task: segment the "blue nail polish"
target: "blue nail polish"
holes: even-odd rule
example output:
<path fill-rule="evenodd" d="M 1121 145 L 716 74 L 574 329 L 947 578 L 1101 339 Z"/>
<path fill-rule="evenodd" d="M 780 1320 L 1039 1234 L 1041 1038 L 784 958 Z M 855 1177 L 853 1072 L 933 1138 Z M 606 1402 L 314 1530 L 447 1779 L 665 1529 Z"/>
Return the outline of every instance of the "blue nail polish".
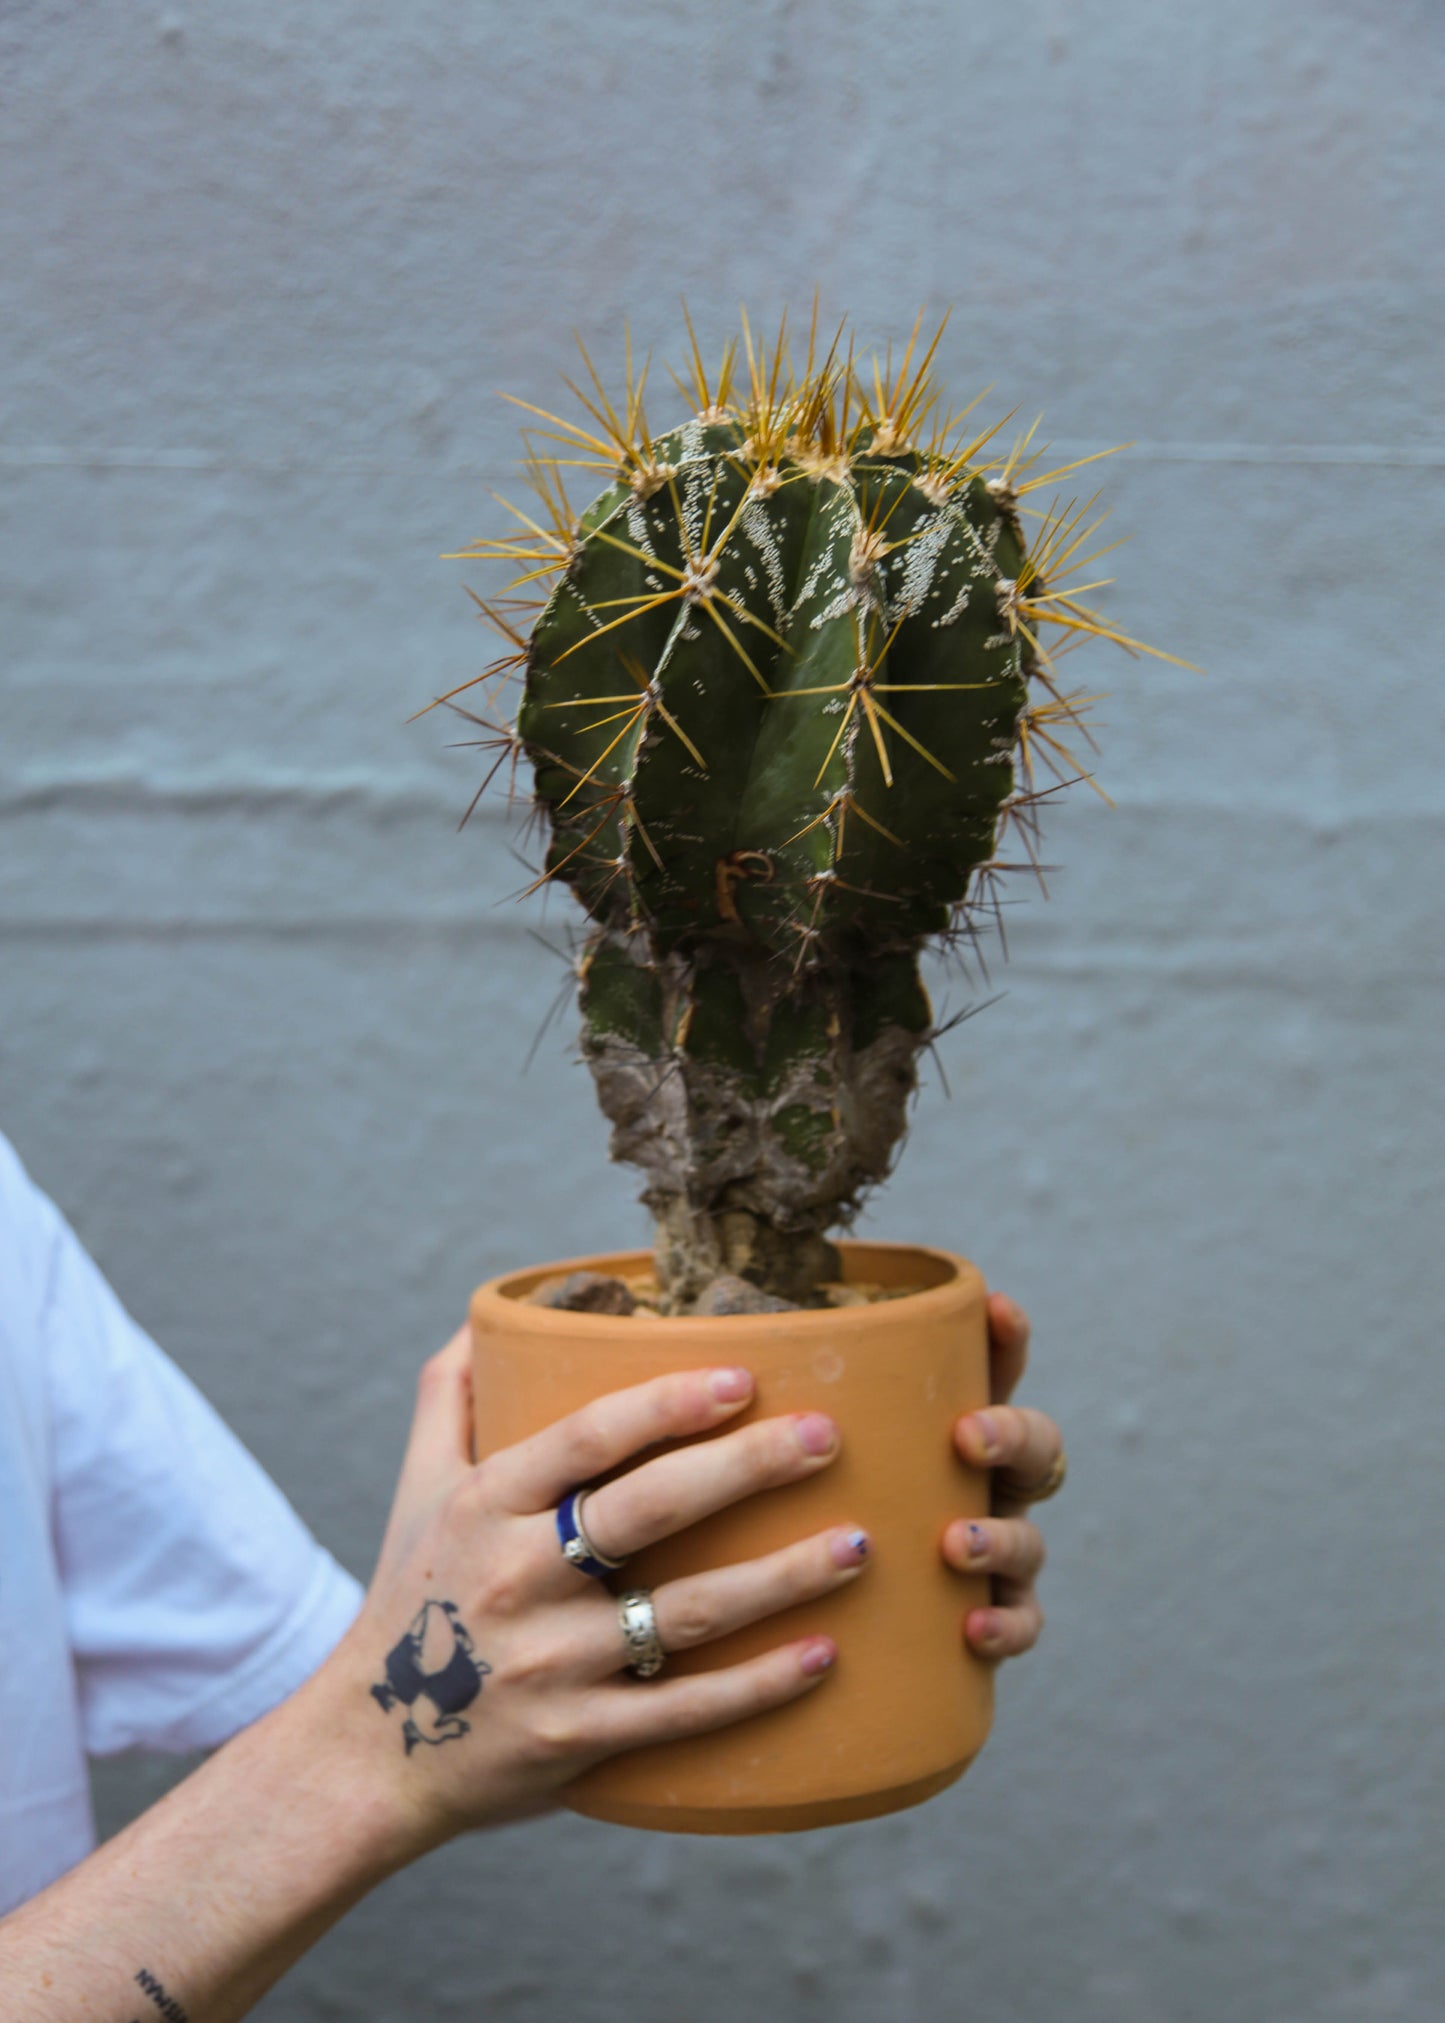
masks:
<path fill-rule="evenodd" d="M 968 1528 L 968 1556 L 972 1559 L 980 1559 L 986 1556 L 989 1550 L 989 1541 L 987 1533 L 979 1523 L 969 1523 Z"/>
<path fill-rule="evenodd" d="M 867 1558 L 871 1548 L 869 1537 L 864 1531 L 855 1529 L 848 1534 L 849 1543 L 860 1560 Z"/>

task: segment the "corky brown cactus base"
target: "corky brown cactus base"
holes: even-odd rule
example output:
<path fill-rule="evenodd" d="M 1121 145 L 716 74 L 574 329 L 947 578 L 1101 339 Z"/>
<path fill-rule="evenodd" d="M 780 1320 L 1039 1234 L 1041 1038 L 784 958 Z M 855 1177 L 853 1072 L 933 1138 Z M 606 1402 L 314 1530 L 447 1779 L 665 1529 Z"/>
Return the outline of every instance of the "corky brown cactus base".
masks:
<path fill-rule="evenodd" d="M 819 1232 L 790 1232 L 743 1208 L 710 1215 L 698 1214 L 679 1196 L 663 1204 L 655 1224 L 654 1264 L 661 1291 L 660 1310 L 674 1314 L 711 1310 L 707 1295 L 725 1278 L 742 1280 L 773 1301 L 800 1308 L 825 1305 L 820 1287 L 842 1276 L 838 1247 Z"/>

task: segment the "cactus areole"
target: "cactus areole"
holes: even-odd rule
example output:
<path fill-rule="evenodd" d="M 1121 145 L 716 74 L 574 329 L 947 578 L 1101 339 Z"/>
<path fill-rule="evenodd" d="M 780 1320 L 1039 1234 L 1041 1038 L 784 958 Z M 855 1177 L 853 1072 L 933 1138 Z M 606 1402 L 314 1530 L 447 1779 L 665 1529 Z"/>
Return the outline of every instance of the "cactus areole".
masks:
<path fill-rule="evenodd" d="M 711 383 L 693 341 L 689 419 L 654 436 L 632 368 L 620 413 L 592 373 L 582 426 L 545 416 L 546 455 L 531 440 L 528 472 L 542 507 L 464 554 L 511 563 L 536 601 L 477 602 L 513 648 L 480 681 L 525 680 L 514 723 L 492 722 L 499 762 L 526 757 L 549 838 L 541 879 L 567 883 L 593 923 L 578 961 L 584 1052 L 612 1130 L 612 1155 L 643 1170 L 665 1310 L 682 1311 L 723 1271 L 805 1305 L 838 1269 L 828 1238 L 891 1167 L 934 1018 L 918 965 L 925 944 L 973 942 L 1005 871 L 1034 864 L 1039 794 L 1082 774 L 1062 739 L 1087 700 L 1062 688 L 1046 641 L 1097 633 L 1137 649 L 1076 600 L 1096 526 L 1092 500 L 1038 513 L 1025 548 L 1026 496 L 1062 474 L 1035 475 L 1027 436 L 1006 455 L 948 411 L 929 372 L 943 327 L 922 356 L 860 368 L 840 332 L 819 364 L 816 317 L 805 367 L 794 370 L 785 327 L 774 345 L 729 345 Z M 579 514 L 564 487 L 579 464 L 607 481 Z"/>

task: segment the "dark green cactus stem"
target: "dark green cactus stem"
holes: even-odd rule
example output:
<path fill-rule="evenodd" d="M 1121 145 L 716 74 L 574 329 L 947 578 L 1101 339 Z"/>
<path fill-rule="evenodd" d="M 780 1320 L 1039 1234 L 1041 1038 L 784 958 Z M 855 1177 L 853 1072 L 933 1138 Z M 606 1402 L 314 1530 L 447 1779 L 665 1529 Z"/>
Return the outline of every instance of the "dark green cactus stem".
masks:
<path fill-rule="evenodd" d="M 580 964 L 585 1048 L 619 1156 L 643 1169 L 667 1303 L 684 1307 L 719 1270 L 737 1271 L 773 1293 L 805 1301 L 837 1267 L 827 1236 L 890 1169 L 933 1020 L 917 963 L 928 938 L 969 931 L 971 906 L 991 893 L 1001 812 L 1028 838 L 1033 757 L 1071 775 L 1055 731 L 1077 706 L 1055 688 L 1039 625 L 1099 631 L 1101 621 L 1041 579 L 1053 556 L 1072 565 L 1083 516 L 1046 520 L 1029 560 L 1017 508 L 1022 472 L 921 432 L 938 399 L 924 370 L 878 378 L 871 399 L 850 369 L 789 374 L 781 343 L 738 403 L 697 375 L 698 417 L 654 438 L 631 388 L 625 418 L 592 405 L 604 433 L 570 433 L 616 476 L 579 517 L 568 513 L 555 466 L 532 466 L 552 527 L 468 551 L 538 564 L 522 580 L 556 577 L 527 641 L 507 625 L 526 675 L 515 735 L 534 769 L 536 802 L 551 827 L 544 876 L 568 883 L 596 924 Z M 1030 705 L 1031 676 L 1049 693 Z"/>

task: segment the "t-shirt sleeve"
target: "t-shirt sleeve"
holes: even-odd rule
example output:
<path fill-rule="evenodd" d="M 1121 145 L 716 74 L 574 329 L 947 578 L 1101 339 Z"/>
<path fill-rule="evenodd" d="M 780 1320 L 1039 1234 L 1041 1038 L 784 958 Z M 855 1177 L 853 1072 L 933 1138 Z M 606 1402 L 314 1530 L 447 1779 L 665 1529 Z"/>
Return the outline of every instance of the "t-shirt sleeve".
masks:
<path fill-rule="evenodd" d="M 40 1197 L 50 1220 L 51 1253 L 41 1332 L 51 1412 L 56 1543 L 87 1751 L 100 1756 L 136 1746 L 176 1751 L 216 1745 L 293 1692 L 333 1648 L 356 1614 L 362 1590 L 313 1537 L 281 1492 L 192 1384 L 129 1316 L 58 1211 Z"/>

